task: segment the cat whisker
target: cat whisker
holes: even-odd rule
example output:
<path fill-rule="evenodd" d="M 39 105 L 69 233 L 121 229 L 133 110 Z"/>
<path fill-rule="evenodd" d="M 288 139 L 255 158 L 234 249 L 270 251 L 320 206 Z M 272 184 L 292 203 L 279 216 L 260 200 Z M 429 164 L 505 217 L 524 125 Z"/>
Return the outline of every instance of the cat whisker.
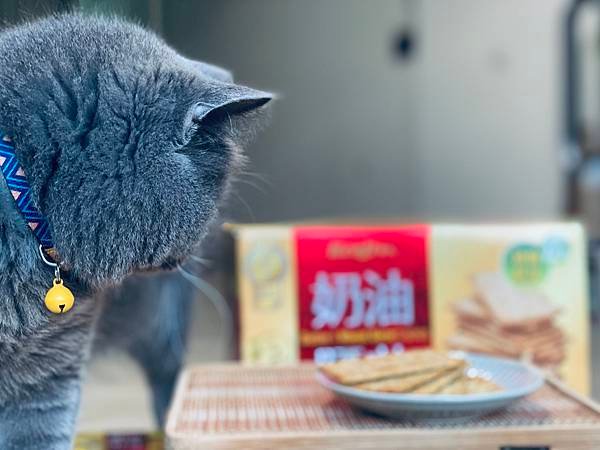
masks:
<path fill-rule="evenodd" d="M 257 184 L 252 182 L 248 180 L 245 180 L 241 178 L 239 178 L 234 181 L 237 183 L 247 185 L 252 187 L 258 191 L 262 194 L 265 195 L 267 194 L 267 190 L 263 188 Z"/>
<path fill-rule="evenodd" d="M 205 258 L 202 258 L 196 255 L 192 254 L 188 257 L 192 260 L 202 265 L 207 268 L 212 266 L 213 261 L 210 260 Z"/>
<path fill-rule="evenodd" d="M 198 289 L 211 303 L 219 315 L 220 318 L 223 325 L 223 331 L 225 347 L 227 349 L 231 348 L 231 341 L 233 337 L 233 313 L 226 300 L 216 287 L 196 275 L 191 273 L 180 266 L 178 266 L 178 271 L 182 276 L 185 279 Z"/>
<path fill-rule="evenodd" d="M 267 177 L 262 174 L 255 172 L 250 171 L 246 169 L 242 169 L 239 175 L 240 177 L 245 176 L 246 176 L 255 180 L 263 182 L 267 187 L 271 188 L 273 187 L 273 183 Z"/>
<path fill-rule="evenodd" d="M 254 222 L 256 221 L 256 217 L 247 201 L 242 198 L 233 188 L 230 193 L 246 208 L 251 220 Z"/>

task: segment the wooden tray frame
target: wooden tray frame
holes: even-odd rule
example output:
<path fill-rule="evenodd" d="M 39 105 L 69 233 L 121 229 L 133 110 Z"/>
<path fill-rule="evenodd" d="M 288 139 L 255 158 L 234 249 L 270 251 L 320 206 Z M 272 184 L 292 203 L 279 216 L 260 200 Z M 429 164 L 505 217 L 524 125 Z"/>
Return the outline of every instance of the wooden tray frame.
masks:
<path fill-rule="evenodd" d="M 512 427 L 450 428 L 401 428 L 397 429 L 317 432 L 284 432 L 229 434 L 218 435 L 212 434 L 203 435 L 175 432 L 176 421 L 175 412 L 181 409 L 186 382 L 191 372 L 189 369 L 181 375 L 166 426 L 166 448 L 172 450 L 260 450 L 283 449 L 289 450 L 326 449 L 344 450 L 348 449 L 367 450 L 541 450 L 600 450 L 600 405 L 588 398 L 581 396 L 556 379 L 547 377 L 546 382 L 567 396 L 599 416 L 598 424 L 518 426 Z M 232 368 L 231 363 L 211 366 L 200 366 L 204 369 L 212 367 L 221 369 L 225 367 Z"/>

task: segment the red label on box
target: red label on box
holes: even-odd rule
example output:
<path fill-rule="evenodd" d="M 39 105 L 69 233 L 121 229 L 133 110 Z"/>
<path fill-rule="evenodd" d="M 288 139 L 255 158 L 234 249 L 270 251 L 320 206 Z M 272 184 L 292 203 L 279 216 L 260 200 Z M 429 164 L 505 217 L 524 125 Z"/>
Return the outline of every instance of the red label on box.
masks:
<path fill-rule="evenodd" d="M 383 353 L 413 347 L 429 345 L 428 281 L 427 276 L 427 247 L 429 227 L 424 224 L 398 227 L 300 227 L 295 230 L 298 277 L 298 294 L 301 358 L 325 362 L 372 352 Z"/>

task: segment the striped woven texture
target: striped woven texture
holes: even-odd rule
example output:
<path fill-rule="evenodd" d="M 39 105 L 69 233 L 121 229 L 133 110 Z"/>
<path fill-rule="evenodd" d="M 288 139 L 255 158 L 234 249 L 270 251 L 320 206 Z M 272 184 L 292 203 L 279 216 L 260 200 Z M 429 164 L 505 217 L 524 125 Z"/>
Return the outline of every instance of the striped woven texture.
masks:
<path fill-rule="evenodd" d="M 44 248 L 53 248 L 53 242 L 48 223 L 44 217 L 36 207 L 32 198 L 30 186 L 23 168 L 20 164 L 17 158 L 14 145 L 11 139 L 0 131 L 0 170 L 4 177 L 18 209 L 21 213 L 25 221 L 34 234 L 37 239 Z"/>
<path fill-rule="evenodd" d="M 527 426 L 600 425 L 600 414 L 549 384 L 531 396 L 501 411 L 483 416 L 458 421 L 454 420 L 427 421 L 391 420 L 363 413 L 350 407 L 345 401 L 336 398 L 316 382 L 314 366 L 304 365 L 293 368 L 254 368 L 233 366 L 200 366 L 188 370 L 182 378 L 171 409 L 167 426 L 167 435 L 183 437 L 216 437 L 255 435 L 274 436 L 280 433 L 315 433 L 352 432 L 371 430 L 390 431 L 400 429 L 453 429 Z"/>

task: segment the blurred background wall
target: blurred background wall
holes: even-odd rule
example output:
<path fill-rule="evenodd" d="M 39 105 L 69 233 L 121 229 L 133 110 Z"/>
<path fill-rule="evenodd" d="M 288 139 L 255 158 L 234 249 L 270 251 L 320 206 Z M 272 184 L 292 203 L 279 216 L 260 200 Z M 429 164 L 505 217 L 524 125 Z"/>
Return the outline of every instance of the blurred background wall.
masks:
<path fill-rule="evenodd" d="M 37 15 L 73 7 L 128 16 L 157 31 L 170 43 L 190 57 L 207 60 L 231 69 L 239 81 L 276 91 L 281 97 L 274 110 L 272 125 L 249 150 L 252 174 L 239 184 L 229 210 L 229 218 L 243 221 L 284 220 L 323 216 L 393 216 L 413 218 L 545 218 L 560 215 L 563 193 L 561 169 L 563 95 L 562 62 L 562 32 L 569 0 L 380 0 L 376 2 L 359 0 L 300 1 L 290 0 L 112 0 L 48 1 L 22 0 L 1 3 L 3 17 Z M 588 85 L 599 81 L 591 65 L 584 72 Z M 594 16 L 587 26 L 591 36 L 598 22 Z M 594 40 L 588 39 L 588 51 L 598 51 Z M 590 115 L 599 103 L 586 107 Z"/>
<path fill-rule="evenodd" d="M 282 98 L 275 108 L 274 123 L 251 149 L 252 170 L 264 175 L 269 182 L 265 194 L 241 184 L 240 193 L 252 212 L 242 205 L 233 208 L 233 215 L 240 220 L 275 220 L 334 215 L 388 215 L 413 217 L 470 218 L 555 217 L 561 210 L 560 154 L 561 148 L 561 27 L 566 0 L 457 0 L 442 2 L 431 0 L 380 0 L 376 3 L 357 0 L 310 1 L 298 2 L 291 0 L 177 2 L 179 6 L 163 8 L 162 30 L 167 40 L 192 57 L 203 58 L 233 70 L 239 80 L 281 92 Z M 407 30 L 413 50 L 402 56 L 396 41 Z"/>
<path fill-rule="evenodd" d="M 164 30 L 166 38 L 188 55 L 207 59 L 231 69 L 239 80 L 273 90 L 281 94 L 281 99 L 275 107 L 272 125 L 251 150 L 252 170 L 267 176 L 267 194 L 241 186 L 243 196 L 257 220 L 275 220 L 316 216 L 401 214 L 405 215 L 414 213 L 416 162 L 411 129 L 414 119 L 415 92 L 410 88 L 414 81 L 411 64 L 401 64 L 394 55 L 393 37 L 404 20 L 402 2 L 383 0 L 377 6 L 360 0 L 309 1 L 305 2 L 260 0 L 255 2 L 226 1 L 217 3 L 209 1 L 187 2 L 182 7 L 165 9 Z M 248 211 L 241 208 L 233 212 L 238 219 L 250 220 Z M 192 29 L 199 32 L 187 34 L 183 31 Z"/>

